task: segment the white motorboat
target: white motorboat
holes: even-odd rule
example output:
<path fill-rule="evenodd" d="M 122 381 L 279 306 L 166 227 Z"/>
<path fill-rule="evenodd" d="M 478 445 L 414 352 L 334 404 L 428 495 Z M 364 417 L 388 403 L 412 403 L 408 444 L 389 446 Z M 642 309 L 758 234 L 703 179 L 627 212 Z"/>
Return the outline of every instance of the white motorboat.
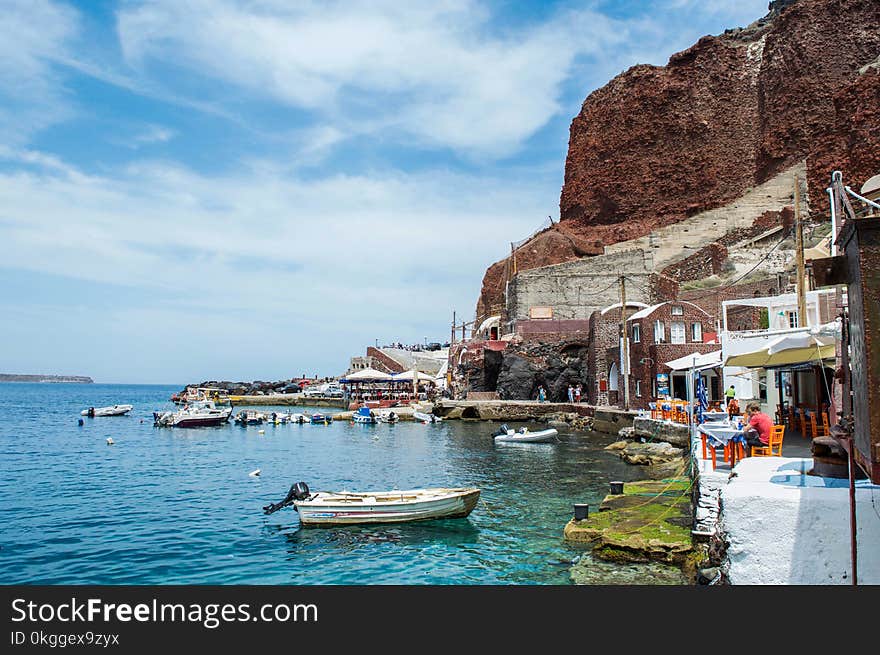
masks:
<path fill-rule="evenodd" d="M 558 431 L 554 428 L 533 432 L 524 427 L 517 431 L 510 429 L 505 425 L 502 425 L 498 432 L 495 433 L 494 438 L 495 442 L 545 443 L 557 441 Z"/>
<path fill-rule="evenodd" d="M 154 412 L 154 425 L 162 427 L 196 427 L 217 426 L 228 422 L 233 410 L 232 406 L 218 409 L 212 401 L 203 401 L 187 405 L 177 412 Z"/>
<path fill-rule="evenodd" d="M 352 414 L 352 419 L 355 423 L 368 424 L 375 424 L 379 421 L 376 416 L 369 407 L 360 407 Z"/>
<path fill-rule="evenodd" d="M 90 417 L 111 416 L 116 416 L 125 415 L 133 409 L 133 406 L 129 404 L 123 404 L 97 408 L 91 407 L 81 411 L 81 415 Z"/>
<path fill-rule="evenodd" d="M 267 418 L 265 414 L 252 410 L 241 410 L 233 419 L 234 422 L 240 425 L 261 425 Z"/>
<path fill-rule="evenodd" d="M 430 414 L 417 411 L 413 411 L 413 416 L 414 420 L 419 421 L 426 423 L 437 423 L 442 421 L 442 417 L 439 417 L 433 414 Z"/>
<path fill-rule="evenodd" d="M 400 419 L 399 415 L 393 411 L 384 411 L 382 412 L 375 412 L 378 421 L 384 423 L 397 423 Z"/>
<path fill-rule="evenodd" d="M 300 516 L 302 526 L 324 526 L 383 523 L 396 523 L 437 519 L 459 518 L 468 516 L 479 500 L 480 492 L 479 488 L 434 488 L 355 493 L 351 492 L 323 492 L 311 493 L 305 482 L 298 482 L 290 490 L 285 500 L 262 508 L 267 515 L 292 504 Z"/>

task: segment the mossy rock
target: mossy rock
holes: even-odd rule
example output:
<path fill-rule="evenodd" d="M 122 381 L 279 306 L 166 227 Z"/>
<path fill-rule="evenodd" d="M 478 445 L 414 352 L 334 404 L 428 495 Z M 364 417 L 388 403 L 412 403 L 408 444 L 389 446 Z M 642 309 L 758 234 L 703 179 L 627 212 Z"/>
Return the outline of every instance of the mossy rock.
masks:
<path fill-rule="evenodd" d="M 693 549 L 691 536 L 692 514 L 690 495 L 691 480 L 687 478 L 678 478 L 671 480 L 647 480 L 624 484 L 624 494 L 605 497 L 597 513 L 582 521 L 571 521 L 565 526 L 564 534 L 565 540 L 592 544 L 595 557 L 617 562 L 659 562 L 683 564 Z"/>

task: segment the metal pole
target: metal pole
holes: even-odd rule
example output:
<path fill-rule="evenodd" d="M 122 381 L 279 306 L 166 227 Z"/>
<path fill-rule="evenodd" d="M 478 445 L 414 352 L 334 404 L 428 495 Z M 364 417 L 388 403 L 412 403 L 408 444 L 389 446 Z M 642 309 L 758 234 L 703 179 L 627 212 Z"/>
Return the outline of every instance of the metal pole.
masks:
<path fill-rule="evenodd" d="M 621 275 L 620 280 L 621 316 L 622 361 L 621 364 L 621 369 L 623 373 L 624 401 L 624 409 L 629 409 L 629 360 L 628 343 L 626 325 L 626 301 L 625 276 Z"/>
<path fill-rule="evenodd" d="M 794 175 L 794 202 L 796 237 L 797 286 L 798 314 L 798 327 L 806 327 L 808 324 L 806 312 L 805 266 L 804 255 L 803 228 L 800 213 L 800 186 L 799 175 Z"/>
<path fill-rule="evenodd" d="M 453 311 L 452 325 L 451 334 L 451 338 L 450 345 L 454 344 L 455 342 L 455 327 L 456 313 L 457 312 Z"/>
<path fill-rule="evenodd" d="M 841 348 L 843 376 L 843 397 L 841 403 L 841 423 L 846 430 L 845 445 L 848 455 L 850 518 L 851 558 L 852 574 L 852 585 L 857 586 L 857 535 L 855 487 L 855 468 L 853 433 L 853 418 L 851 382 L 848 351 L 849 346 L 848 313 L 844 309 L 841 313 Z"/>

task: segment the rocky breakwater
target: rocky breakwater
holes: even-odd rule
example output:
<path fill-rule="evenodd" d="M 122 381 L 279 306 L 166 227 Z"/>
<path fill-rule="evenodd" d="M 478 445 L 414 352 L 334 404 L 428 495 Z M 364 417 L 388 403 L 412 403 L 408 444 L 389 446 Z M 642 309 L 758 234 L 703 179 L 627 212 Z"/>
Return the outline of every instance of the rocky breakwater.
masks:
<path fill-rule="evenodd" d="M 623 428 L 618 432 L 622 439 L 607 446 L 606 450 L 613 451 L 629 464 L 644 467 L 646 479 L 661 479 L 685 475 L 689 470 L 690 436 L 688 426 L 668 421 L 658 420 L 639 416 L 634 418 L 632 427 Z"/>
<path fill-rule="evenodd" d="M 195 385 L 188 385 L 188 387 L 196 387 L 220 389 L 224 390 L 230 395 L 252 396 L 299 393 L 303 389 L 298 381 L 292 379 L 271 382 L 267 381 L 238 382 L 226 381 L 205 381 Z"/>
<path fill-rule="evenodd" d="M 777 0 L 770 3 L 769 13 L 749 26 L 702 38 L 688 49 L 671 56 L 666 66 L 636 65 L 588 96 L 572 122 L 560 207 L 560 221 L 534 237 L 515 254 L 518 272 L 604 253 L 604 246 L 647 235 L 656 228 L 681 222 L 696 214 L 734 202 L 752 188 L 806 160 L 810 214 L 825 220 L 829 212 L 826 189 L 833 169 L 843 170 L 844 178 L 860 184 L 877 172 L 878 161 L 877 97 L 880 79 L 875 63 L 880 51 L 880 4 L 875 0 Z M 488 316 L 493 308 L 504 305 L 504 288 L 510 269 L 509 258 L 491 265 L 484 277 L 476 315 Z"/>

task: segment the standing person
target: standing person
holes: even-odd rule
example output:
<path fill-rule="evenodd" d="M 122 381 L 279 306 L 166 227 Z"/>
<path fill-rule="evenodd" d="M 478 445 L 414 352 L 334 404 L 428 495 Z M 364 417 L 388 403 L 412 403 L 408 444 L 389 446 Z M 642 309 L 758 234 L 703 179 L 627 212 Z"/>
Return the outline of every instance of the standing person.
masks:
<path fill-rule="evenodd" d="M 581 402 L 582 389 L 582 385 L 580 384 L 579 383 L 575 389 L 575 400 L 576 404 Z"/>
<path fill-rule="evenodd" d="M 745 416 L 747 424 L 743 432 L 750 455 L 751 447 L 755 446 L 760 447 L 766 447 L 769 443 L 770 434 L 773 424 L 772 419 L 767 415 L 761 412 L 759 403 L 753 401 L 746 404 Z"/>
<path fill-rule="evenodd" d="M 568 402 L 573 404 L 574 400 L 574 390 L 573 386 L 569 383 L 567 392 L 568 394 Z"/>
<path fill-rule="evenodd" d="M 538 393 L 538 401 L 541 402 L 545 402 L 546 398 L 546 392 L 543 386 L 539 384 Z"/>
<path fill-rule="evenodd" d="M 729 405 L 731 401 L 735 399 L 736 393 L 734 385 L 730 385 L 730 387 L 725 391 L 725 395 L 726 405 Z"/>

